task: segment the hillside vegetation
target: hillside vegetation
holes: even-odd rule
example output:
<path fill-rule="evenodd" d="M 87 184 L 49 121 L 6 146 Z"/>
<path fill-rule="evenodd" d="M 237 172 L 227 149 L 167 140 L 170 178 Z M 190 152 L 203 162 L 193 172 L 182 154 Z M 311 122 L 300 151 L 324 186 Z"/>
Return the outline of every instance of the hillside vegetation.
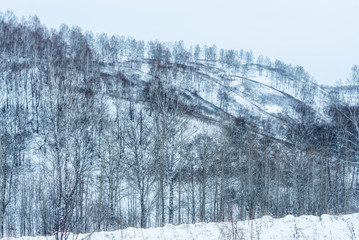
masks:
<path fill-rule="evenodd" d="M 276 217 L 309 214 L 315 215 L 358 212 L 359 201 L 359 123 L 358 92 L 359 68 L 355 65 L 350 78 L 352 85 L 344 87 L 322 87 L 301 67 L 270 60 L 260 55 L 256 56 L 250 51 L 217 49 L 215 45 L 186 47 L 182 41 L 165 44 L 157 41 L 145 42 L 125 37 L 101 35 L 96 36 L 77 27 L 70 28 L 64 25 L 58 30 L 50 30 L 42 25 L 37 17 L 19 21 L 11 12 L 0 16 L 0 236 L 46 235 L 67 232 L 76 233 L 109 230 L 130 227 L 155 227 L 173 224 L 246 220 L 269 215 Z"/>

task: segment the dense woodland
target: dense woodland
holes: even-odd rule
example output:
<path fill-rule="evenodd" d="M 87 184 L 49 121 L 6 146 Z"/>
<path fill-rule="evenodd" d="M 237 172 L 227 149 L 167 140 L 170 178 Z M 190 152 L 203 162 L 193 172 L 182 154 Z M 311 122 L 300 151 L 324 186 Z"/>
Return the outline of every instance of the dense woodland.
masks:
<path fill-rule="evenodd" d="M 318 85 L 302 67 L 289 65 L 277 60 L 273 62 L 262 56 L 254 56 L 253 52 L 217 49 L 215 45 L 187 47 L 181 41 L 175 43 L 145 42 L 126 37 L 99 35 L 95 36 L 76 27 L 61 26 L 58 30 L 48 29 L 42 25 L 37 17 L 19 21 L 12 13 L 0 15 L 0 236 L 47 235 L 64 232 L 89 232 L 130 227 L 152 227 L 172 224 L 251 219 L 267 215 L 278 217 L 287 215 L 352 213 L 359 211 L 359 94 L 359 67 L 354 65 L 350 78 L 352 86 L 325 88 Z M 283 91 L 290 88 L 293 94 L 287 97 L 298 103 L 289 110 L 293 115 L 283 113 L 264 118 L 247 111 L 230 112 L 229 82 L 234 74 L 244 79 L 254 72 L 271 80 L 271 87 Z M 324 91 L 328 99 L 320 114 L 314 103 L 314 96 Z M 222 88 L 217 91 L 204 82 L 212 76 L 220 77 Z M 214 96 L 212 102 L 203 97 L 202 93 Z"/>

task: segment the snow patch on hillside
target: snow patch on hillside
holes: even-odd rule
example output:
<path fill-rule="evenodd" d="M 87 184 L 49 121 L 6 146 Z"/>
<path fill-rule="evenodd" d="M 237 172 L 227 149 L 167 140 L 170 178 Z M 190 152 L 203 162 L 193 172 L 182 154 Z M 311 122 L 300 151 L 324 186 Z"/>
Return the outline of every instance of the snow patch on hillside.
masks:
<path fill-rule="evenodd" d="M 69 235 L 67 239 L 118 240 L 141 240 L 146 239 L 157 240 L 185 240 L 189 239 L 196 240 L 205 240 L 234 239 L 233 236 L 237 239 L 258 239 L 262 240 L 271 239 L 313 239 L 318 240 L 325 239 L 352 240 L 359 239 L 359 213 L 338 216 L 328 215 L 322 215 L 321 217 L 304 215 L 299 217 L 295 217 L 290 215 L 280 219 L 275 219 L 269 216 L 265 216 L 256 220 L 246 221 L 240 221 L 236 223 L 208 223 L 184 224 L 176 226 L 170 225 L 160 228 L 150 228 L 146 229 L 132 228 L 110 232 L 96 232 L 92 234 Z M 17 240 L 53 240 L 55 237 L 45 237 L 39 236 L 37 237 L 25 237 L 17 238 Z M 14 238 L 2 238 L 9 240 Z"/>

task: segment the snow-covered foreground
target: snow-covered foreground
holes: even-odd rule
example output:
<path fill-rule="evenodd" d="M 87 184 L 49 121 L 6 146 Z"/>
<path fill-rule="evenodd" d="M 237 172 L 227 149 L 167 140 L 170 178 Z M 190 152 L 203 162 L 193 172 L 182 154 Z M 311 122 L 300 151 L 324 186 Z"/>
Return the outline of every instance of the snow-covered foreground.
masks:
<path fill-rule="evenodd" d="M 131 228 L 110 232 L 98 232 L 91 234 L 70 235 L 67 240 L 79 240 L 83 239 L 102 240 L 142 240 L 146 239 L 175 240 L 200 240 L 235 239 L 254 239 L 258 240 L 271 239 L 313 239 L 317 240 L 322 239 L 337 239 L 343 240 L 348 239 L 352 240 L 359 239 L 359 213 L 339 216 L 323 215 L 321 217 L 313 216 L 303 216 L 297 217 L 289 216 L 279 219 L 274 219 L 268 216 L 263 217 L 252 221 L 243 221 L 236 223 L 202 223 L 176 226 L 168 225 L 162 228 L 157 228 L 141 229 Z M 51 240 L 55 237 L 21 237 L 16 240 Z M 3 238 L 6 239 L 15 239 L 13 238 Z"/>

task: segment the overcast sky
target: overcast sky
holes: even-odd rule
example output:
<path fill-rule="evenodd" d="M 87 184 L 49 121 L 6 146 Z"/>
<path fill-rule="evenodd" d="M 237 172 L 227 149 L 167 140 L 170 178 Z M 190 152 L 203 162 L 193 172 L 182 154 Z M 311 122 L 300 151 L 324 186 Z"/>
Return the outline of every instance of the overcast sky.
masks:
<path fill-rule="evenodd" d="M 164 42 L 183 40 L 187 46 L 198 44 L 217 45 L 217 48 L 253 50 L 255 55 L 261 54 L 269 57 L 273 60 L 278 59 L 293 65 L 301 65 L 321 84 L 333 85 L 340 79 L 345 80 L 349 74 L 352 66 L 359 63 L 359 0 L 182 0 L 178 1 L 164 0 L 53 0 L 0 0 L 0 11 L 12 10 L 18 17 L 33 15 L 37 15 L 46 26 L 57 29 L 62 22 L 70 26 L 77 25 L 84 30 L 90 30 L 96 33 L 103 33 L 131 36 L 139 40 L 152 40 L 157 39 Z"/>

